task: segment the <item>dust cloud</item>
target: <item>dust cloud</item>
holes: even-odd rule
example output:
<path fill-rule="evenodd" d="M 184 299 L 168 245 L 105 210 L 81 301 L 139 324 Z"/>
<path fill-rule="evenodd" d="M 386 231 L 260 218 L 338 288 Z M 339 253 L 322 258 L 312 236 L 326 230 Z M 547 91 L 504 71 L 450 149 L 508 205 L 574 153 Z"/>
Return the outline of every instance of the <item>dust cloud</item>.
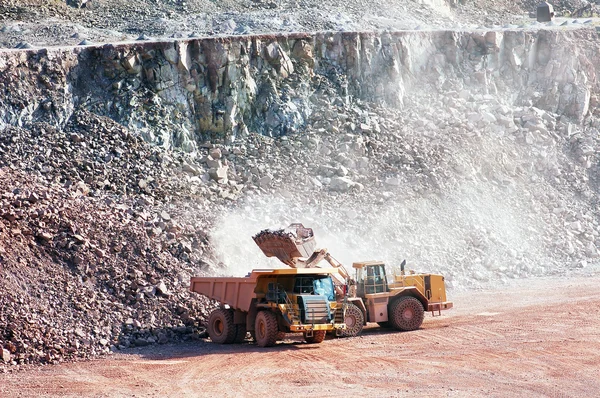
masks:
<path fill-rule="evenodd" d="M 224 275 L 243 276 L 254 268 L 286 267 L 275 259 L 267 259 L 253 242 L 252 236 L 264 228 L 281 229 L 295 221 L 314 229 L 319 248 L 326 247 L 332 255 L 349 269 L 354 261 L 383 260 L 391 273 L 406 258 L 408 268 L 419 272 L 440 273 L 446 276 L 449 287 L 459 289 L 516 278 L 546 275 L 556 268 L 557 259 L 553 255 L 560 226 L 545 223 L 548 210 L 547 195 L 554 193 L 561 200 L 561 196 L 548 182 L 546 176 L 517 144 L 505 138 L 479 138 L 472 145 L 471 150 L 463 150 L 465 143 L 457 140 L 444 162 L 450 172 L 449 182 L 437 190 L 431 189 L 425 193 L 414 189 L 416 182 L 409 179 L 392 187 L 376 183 L 364 187 L 365 195 L 329 195 L 325 192 L 294 196 L 258 194 L 248 196 L 245 203 L 228 211 L 216 222 L 210 238 L 224 267 L 220 272 Z"/>

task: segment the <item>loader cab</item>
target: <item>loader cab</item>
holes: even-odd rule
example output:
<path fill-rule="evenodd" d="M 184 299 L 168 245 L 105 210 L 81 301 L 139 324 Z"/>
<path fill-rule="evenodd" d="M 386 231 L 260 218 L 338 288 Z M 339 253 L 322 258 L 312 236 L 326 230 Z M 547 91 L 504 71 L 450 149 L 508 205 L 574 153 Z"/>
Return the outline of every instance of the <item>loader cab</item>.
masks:
<path fill-rule="evenodd" d="M 366 294 L 384 293 L 389 291 L 386 277 L 385 264 L 381 262 L 365 262 L 361 263 L 354 263 L 352 267 L 356 269 L 357 294 L 360 298 Z"/>

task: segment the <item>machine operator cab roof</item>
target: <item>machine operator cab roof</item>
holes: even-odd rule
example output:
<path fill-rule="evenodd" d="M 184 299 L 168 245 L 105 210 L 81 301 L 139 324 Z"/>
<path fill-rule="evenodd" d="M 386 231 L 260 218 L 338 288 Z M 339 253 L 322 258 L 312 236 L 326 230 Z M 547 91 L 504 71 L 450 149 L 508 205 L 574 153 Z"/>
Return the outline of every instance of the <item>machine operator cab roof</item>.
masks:
<path fill-rule="evenodd" d="M 352 264 L 353 268 L 358 269 L 363 268 L 367 266 L 376 265 L 384 265 L 384 263 L 383 261 L 379 261 L 371 260 L 373 261 L 369 261 L 355 262 Z"/>

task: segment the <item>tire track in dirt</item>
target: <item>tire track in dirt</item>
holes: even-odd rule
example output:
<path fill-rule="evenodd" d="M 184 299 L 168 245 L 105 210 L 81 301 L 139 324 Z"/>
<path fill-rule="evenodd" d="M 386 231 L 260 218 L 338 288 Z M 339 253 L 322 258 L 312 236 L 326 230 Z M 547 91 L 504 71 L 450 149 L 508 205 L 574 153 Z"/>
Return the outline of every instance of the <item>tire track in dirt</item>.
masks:
<path fill-rule="evenodd" d="M 591 290 L 595 292 L 600 278 L 582 280 L 570 292 L 562 286 L 563 281 L 557 278 L 553 283 L 561 288 L 561 292 L 551 291 L 545 284 L 522 291 L 502 290 L 502 309 L 483 308 L 475 292 L 458 296 L 455 302 L 462 310 L 448 312 L 441 318 L 427 318 L 421 329 L 413 332 L 397 332 L 369 326 L 359 338 L 328 339 L 321 344 L 309 345 L 295 337 L 266 350 L 249 343 L 237 345 L 218 345 L 202 341 L 181 346 L 153 347 L 139 351 L 144 355 L 116 355 L 114 359 L 58 366 L 28 373 L 26 380 L 14 375 L 0 375 L 0 390 L 4 397 L 69 396 L 208 396 L 321 395 L 463 397 L 594 397 L 600 389 L 600 320 L 595 309 L 600 308 L 600 298 L 589 299 Z M 578 300 L 572 295 L 568 306 L 557 305 L 565 294 L 580 294 L 587 299 Z M 550 294 L 547 305 L 538 303 L 542 294 Z M 477 302 L 474 312 L 468 310 L 470 302 Z M 526 305 L 528 294 L 534 297 L 531 305 Z M 510 295 L 518 295 L 518 300 L 512 300 Z"/>

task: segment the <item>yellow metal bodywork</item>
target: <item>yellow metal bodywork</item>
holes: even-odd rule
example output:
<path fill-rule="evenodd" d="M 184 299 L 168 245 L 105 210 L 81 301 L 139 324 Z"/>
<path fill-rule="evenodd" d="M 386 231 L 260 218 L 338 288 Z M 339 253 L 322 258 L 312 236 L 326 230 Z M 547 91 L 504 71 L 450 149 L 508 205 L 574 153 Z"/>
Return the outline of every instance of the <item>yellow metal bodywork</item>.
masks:
<path fill-rule="evenodd" d="M 395 297 L 400 295 L 404 296 L 408 295 L 419 299 L 426 311 L 439 311 L 452 308 L 454 303 L 447 301 L 444 276 L 437 274 L 421 274 L 410 272 L 408 273 L 394 274 L 389 283 L 384 277 L 377 280 L 369 281 L 369 277 L 364 276 L 365 280 L 364 286 L 362 290 L 358 290 L 358 295 L 364 299 L 369 320 L 373 322 L 388 322 L 388 303 Z M 364 269 L 368 267 L 385 266 L 382 261 L 365 261 L 353 263 L 353 268 L 357 270 L 357 275 Z"/>
<path fill-rule="evenodd" d="M 446 302 L 446 292 L 444 278 L 442 275 L 432 274 L 410 274 L 408 275 L 394 275 L 394 282 L 388 285 L 391 291 L 404 289 L 404 288 L 413 286 L 423 295 L 426 297 L 429 302 Z M 426 287 L 425 279 L 428 275 L 430 282 Z"/>
<path fill-rule="evenodd" d="M 330 275 L 339 273 L 335 268 L 301 268 L 291 269 L 254 269 L 247 277 L 195 277 L 191 278 L 190 290 L 220 302 L 244 313 L 249 317 L 247 323 L 252 324 L 251 320 L 257 308 L 270 308 L 284 314 L 281 326 L 287 332 L 305 332 L 313 330 L 340 330 L 346 327 L 344 323 L 303 324 L 297 319 L 284 316 L 291 313 L 299 313 L 298 298 L 299 294 L 292 294 L 296 277 L 300 276 L 323 275 Z M 285 290 L 292 304 L 265 303 L 265 299 L 268 291 L 269 283 L 275 283 Z M 332 300 L 329 305 L 332 313 L 342 309 L 342 304 Z"/>

